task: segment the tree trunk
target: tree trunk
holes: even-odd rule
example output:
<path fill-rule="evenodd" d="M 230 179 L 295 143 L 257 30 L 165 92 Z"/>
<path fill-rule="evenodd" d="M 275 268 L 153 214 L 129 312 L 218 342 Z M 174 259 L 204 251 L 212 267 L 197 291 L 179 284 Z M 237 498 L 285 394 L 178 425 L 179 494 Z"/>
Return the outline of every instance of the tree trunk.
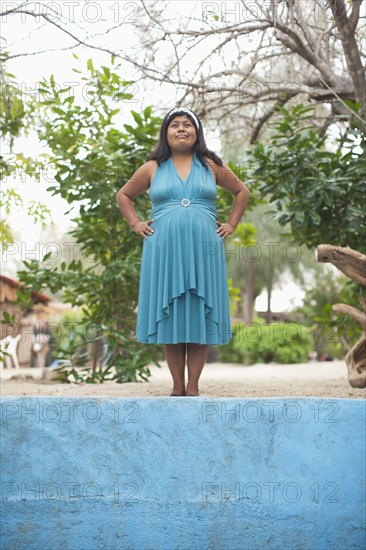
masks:
<path fill-rule="evenodd" d="M 218 346 L 213 345 L 209 345 L 207 358 L 206 363 L 212 363 L 219 362 L 219 351 Z"/>
<path fill-rule="evenodd" d="M 267 324 L 270 324 L 272 321 L 271 300 L 272 292 L 272 284 L 269 284 L 267 288 L 267 303 L 266 320 Z"/>
<path fill-rule="evenodd" d="M 272 321 L 272 319 L 271 302 L 273 286 L 274 272 L 273 264 L 270 259 L 269 270 L 268 279 L 266 288 L 267 292 L 267 302 L 266 321 L 269 325 Z"/>
<path fill-rule="evenodd" d="M 246 260 L 246 272 L 247 276 L 245 293 L 244 302 L 244 320 L 245 324 L 249 324 L 253 321 L 254 305 L 254 262 Z"/>
<path fill-rule="evenodd" d="M 349 72 L 354 86 L 354 90 L 357 98 L 360 102 L 362 107 L 361 113 L 365 113 L 366 103 L 366 94 L 365 71 L 362 62 L 360 53 L 356 39 L 355 31 L 359 17 L 359 13 L 362 0 L 353 0 L 352 5 L 352 14 L 348 18 L 345 4 L 343 0 L 329 0 L 329 4 L 337 27 L 342 44 Z"/>

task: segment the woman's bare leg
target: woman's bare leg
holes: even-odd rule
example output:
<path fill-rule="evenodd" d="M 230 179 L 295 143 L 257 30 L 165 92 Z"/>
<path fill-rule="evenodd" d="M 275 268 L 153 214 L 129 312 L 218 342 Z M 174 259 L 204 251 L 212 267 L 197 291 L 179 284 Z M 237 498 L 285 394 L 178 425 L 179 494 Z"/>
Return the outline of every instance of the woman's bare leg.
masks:
<path fill-rule="evenodd" d="M 176 344 L 164 344 L 165 357 L 169 367 L 173 380 L 173 388 L 172 393 L 184 395 L 185 389 L 185 367 L 186 347 L 186 343 L 180 343 Z"/>
<path fill-rule="evenodd" d="M 199 395 L 198 383 L 200 376 L 207 358 L 209 346 L 192 343 L 187 343 L 187 354 L 188 376 L 188 381 L 186 391 L 186 395 Z"/>

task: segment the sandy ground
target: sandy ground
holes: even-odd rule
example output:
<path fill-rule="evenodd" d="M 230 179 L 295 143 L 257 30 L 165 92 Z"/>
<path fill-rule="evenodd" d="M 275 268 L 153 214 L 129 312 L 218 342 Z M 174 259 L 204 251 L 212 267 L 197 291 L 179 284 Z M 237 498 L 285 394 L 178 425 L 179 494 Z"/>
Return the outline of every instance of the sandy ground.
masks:
<path fill-rule="evenodd" d="M 271 364 L 257 364 L 252 366 L 224 363 L 209 363 L 205 365 L 200 380 L 200 398 L 239 397 L 285 397 L 289 396 L 308 397 L 366 398 L 366 389 L 352 388 L 348 382 L 347 367 L 344 361 L 335 361 L 331 362 L 310 362 L 306 364 L 285 365 Z M 162 397 L 169 396 L 172 386 L 172 379 L 166 362 L 162 360 L 160 369 L 154 365 L 150 366 L 151 376 L 148 382 L 119 384 L 114 382 L 106 382 L 102 384 L 59 384 L 46 379 L 47 369 L 22 368 L 19 375 L 15 369 L 4 369 L 1 373 L 0 392 L 2 396 L 73 396 L 96 397 Z"/>

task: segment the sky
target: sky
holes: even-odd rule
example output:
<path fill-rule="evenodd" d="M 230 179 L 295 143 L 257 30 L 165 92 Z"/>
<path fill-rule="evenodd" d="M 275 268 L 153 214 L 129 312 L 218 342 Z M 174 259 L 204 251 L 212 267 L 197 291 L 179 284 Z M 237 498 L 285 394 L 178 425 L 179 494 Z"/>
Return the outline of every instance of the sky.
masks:
<path fill-rule="evenodd" d="M 39 93 L 39 84 L 42 79 L 53 74 L 58 85 L 75 84 L 76 95 L 83 92 L 73 69 L 81 65 L 84 69 L 88 58 L 92 57 L 95 67 L 110 63 L 110 54 L 81 47 L 65 50 L 75 45 L 75 41 L 39 17 L 37 21 L 29 16 L 7 16 L 2 23 L 2 47 L 12 53 L 26 53 L 47 50 L 41 54 L 15 57 L 7 63 L 7 70 L 15 75 L 22 90 L 35 94 Z M 139 43 L 135 27 L 140 18 L 140 2 L 109 2 L 62 1 L 58 2 L 30 2 L 31 7 L 40 14 L 52 15 L 57 22 L 72 18 L 66 29 L 83 39 L 87 38 L 91 43 L 112 49 L 122 49 L 126 56 L 133 51 L 134 56 L 144 45 Z M 28 216 L 26 206 L 29 201 L 36 200 L 46 204 L 51 209 L 55 233 L 62 234 L 72 226 L 71 218 L 78 212 L 64 213 L 71 207 L 61 198 L 50 194 L 46 189 L 52 182 L 52 173 L 41 174 L 41 181 L 37 182 L 28 176 L 19 181 L 9 180 L 3 185 L 3 189 L 9 186 L 15 188 L 23 198 L 25 208 L 15 209 L 7 218 L 19 242 L 7 254 L 2 273 L 15 276 L 17 262 L 24 257 L 24 252 L 34 250 L 37 258 L 37 242 L 42 240 L 43 229 Z M 123 123 L 134 123 L 129 110 L 142 111 L 147 105 L 153 105 L 155 114 L 160 115 L 165 113 L 168 105 L 174 107 L 178 92 L 170 85 L 151 84 L 150 80 L 147 86 L 140 80 L 134 88 L 134 100 L 123 105 Z M 281 311 L 301 304 L 303 292 L 289 279 L 284 290 L 274 290 L 272 302 L 274 311 Z M 205 2 L 180 2 L 168 2 L 166 15 L 173 14 L 177 18 L 191 14 L 190 28 L 197 28 Z M 34 157 L 46 151 L 35 134 L 17 140 L 14 149 Z M 219 153 L 220 142 L 218 135 L 206 133 L 206 140 L 209 148 Z M 136 69 L 130 64 L 123 63 L 124 79 L 133 81 L 137 76 Z M 266 308 L 266 297 L 265 292 L 256 300 L 256 309 L 263 312 Z M 2 1 L 1 6 L 2 11 L 20 3 Z M 106 35 L 101 35 L 110 27 L 116 27 Z M 231 59 L 226 60 L 230 63 L 236 58 L 234 50 Z M 187 69 L 191 61 L 190 57 L 186 56 Z M 77 53 L 78 61 L 73 57 L 72 52 Z M 51 14 L 51 8 L 57 10 Z M 217 71 L 223 67 L 216 66 Z M 147 2 L 147 7 L 153 3 Z"/>

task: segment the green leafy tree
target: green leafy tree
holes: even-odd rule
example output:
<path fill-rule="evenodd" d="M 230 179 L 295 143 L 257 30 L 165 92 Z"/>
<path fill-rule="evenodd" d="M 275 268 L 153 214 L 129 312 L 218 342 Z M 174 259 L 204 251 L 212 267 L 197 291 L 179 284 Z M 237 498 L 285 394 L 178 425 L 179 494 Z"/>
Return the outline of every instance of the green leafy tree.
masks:
<path fill-rule="evenodd" d="M 78 215 L 72 220 L 76 224 L 70 233 L 87 263 L 75 258 L 48 266 L 52 252 L 45 255 L 41 262 L 24 262 L 27 269 L 19 272 L 19 278 L 26 287 L 38 292 L 48 288 L 52 292 L 62 292 L 63 301 L 80 307 L 83 313 L 76 335 L 58 346 L 57 357 L 70 360 L 73 366 L 82 366 L 86 362 L 78 359 L 77 348 L 88 342 L 96 343 L 92 371 L 86 382 L 102 381 L 109 376 L 113 366 L 116 370 L 115 380 L 119 382 L 146 380 L 150 374 L 146 365 L 153 361 L 157 366 L 157 346 L 144 346 L 133 339 L 138 295 L 138 280 L 142 245 L 141 238 L 132 231 L 119 212 L 115 198 L 117 192 L 143 162 L 154 144 L 161 120 L 152 116 L 152 107 L 145 108 L 142 114 L 131 110 L 136 125 L 123 124 L 122 111 L 123 103 L 133 98 L 123 90 L 129 83 L 121 78 L 112 58 L 112 67 L 94 68 L 91 58 L 87 64 L 87 76 L 76 68 L 89 98 L 87 102 L 77 101 L 70 87 L 60 89 L 53 75 L 41 83 L 40 92 L 44 94 L 40 106 L 43 110 L 43 124 L 39 130 L 39 137 L 50 150 L 48 161 L 55 168 L 54 184 L 48 188 L 51 193 L 61 195 L 70 205 L 70 211 L 78 205 Z M 135 208 L 140 218 L 144 220 L 151 205 L 146 193 L 135 200 Z M 118 115 L 121 122 L 115 122 Z"/>
<path fill-rule="evenodd" d="M 289 226 L 292 239 L 299 244 L 305 244 L 310 248 L 314 248 L 321 243 L 347 247 L 366 253 L 366 188 L 364 181 L 366 170 L 366 138 L 364 132 L 356 126 L 356 119 L 341 138 L 336 141 L 337 149 L 332 151 L 327 148 L 326 138 L 319 135 L 308 122 L 313 116 L 313 107 L 304 107 L 300 105 L 290 111 L 278 106 L 282 119 L 271 126 L 277 129 L 271 143 L 267 145 L 257 142 L 249 153 L 251 165 L 251 180 L 254 187 L 266 196 L 275 208 L 274 213 L 281 226 Z M 352 341 L 353 322 L 344 322 L 345 316 L 338 316 L 336 322 L 330 314 L 332 305 L 324 306 L 315 288 L 314 294 L 318 297 L 318 307 L 322 307 L 326 315 L 310 318 L 331 327 L 337 324 L 339 341 L 348 342 L 348 338 Z M 343 294 L 347 303 L 359 308 L 359 300 L 363 293 L 361 286 L 349 281 L 343 288 L 335 302 L 342 301 Z M 358 113 L 361 105 L 348 102 L 348 106 Z M 309 311 L 308 306 L 304 311 Z"/>
<path fill-rule="evenodd" d="M 323 243 L 350 247 L 362 252 L 366 251 L 366 226 L 365 219 L 366 187 L 363 182 L 366 171 L 366 138 L 364 133 L 356 128 L 349 129 L 339 142 L 337 151 L 329 151 L 326 146 L 326 137 L 321 137 L 307 122 L 314 117 L 314 108 L 300 105 L 289 111 L 282 107 L 277 107 L 282 114 L 281 120 L 272 125 L 277 130 L 270 144 L 265 145 L 257 141 L 249 155 L 252 167 L 251 176 L 252 183 L 269 198 L 270 203 L 275 207 L 278 220 L 282 227 L 289 223 L 292 238 L 298 243 L 313 247 Z"/>
<path fill-rule="evenodd" d="M 43 229 L 50 220 L 50 210 L 46 205 L 36 200 L 30 200 L 26 206 L 23 199 L 13 185 L 18 179 L 24 181 L 24 176 L 33 177 L 39 180 L 39 176 L 42 171 L 43 163 L 41 158 L 35 159 L 26 156 L 22 153 L 16 151 L 16 139 L 23 136 L 28 136 L 33 129 L 38 116 L 36 102 L 28 102 L 26 93 L 19 88 L 15 76 L 6 70 L 6 64 L 0 60 L 0 85 L 1 89 L 0 100 L 0 135 L 2 142 L 0 157 L 0 179 L 2 191 L 0 201 L 0 207 L 2 211 L 2 218 L 0 222 L 0 240 L 3 250 L 7 250 L 16 237 L 6 217 L 13 210 L 20 210 L 26 207 L 28 215 L 32 216 L 35 222 L 41 222 Z M 12 184 L 7 186 L 8 180 Z"/>

